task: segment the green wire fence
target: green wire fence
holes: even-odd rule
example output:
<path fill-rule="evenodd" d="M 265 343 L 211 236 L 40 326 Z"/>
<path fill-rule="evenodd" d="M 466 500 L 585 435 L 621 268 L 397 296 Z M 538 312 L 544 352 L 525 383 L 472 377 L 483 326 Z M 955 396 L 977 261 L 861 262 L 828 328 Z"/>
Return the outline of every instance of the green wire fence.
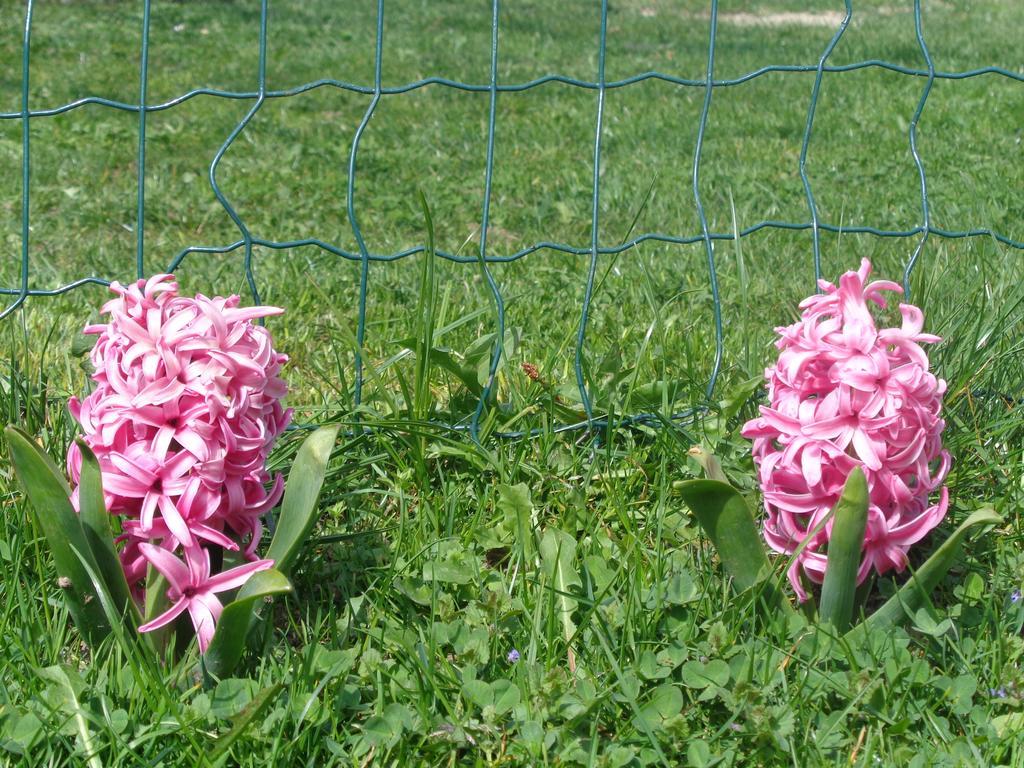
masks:
<path fill-rule="evenodd" d="M 706 66 L 703 79 L 687 79 L 652 70 L 610 82 L 605 76 L 608 29 L 608 0 L 601 0 L 596 80 L 588 81 L 554 73 L 525 82 L 498 82 L 501 33 L 499 0 L 491 3 L 490 76 L 485 84 L 433 77 L 388 87 L 382 81 L 386 0 L 377 0 L 373 85 L 323 78 L 282 90 L 267 89 L 266 74 L 269 0 L 260 0 L 259 53 L 255 92 L 197 88 L 158 104 L 147 100 L 151 0 L 143 0 L 138 102 L 133 104 L 90 95 L 55 107 L 30 109 L 29 102 L 34 1 L 28 0 L 25 7 L 21 75 L 21 109 L 0 114 L 0 120 L 20 121 L 22 150 L 20 282 L 15 286 L 0 286 L 0 294 L 10 299 L 0 314 L 0 321 L 20 307 L 31 296 L 55 296 L 88 284 L 109 285 L 110 280 L 87 276 L 50 289 L 30 288 L 31 158 L 31 122 L 92 105 L 138 114 L 136 234 L 136 271 L 140 279 L 153 271 L 147 266 L 145 237 L 147 114 L 172 109 L 200 95 L 251 102 L 251 106 L 213 156 L 209 169 L 209 184 L 214 197 L 239 230 L 240 239 L 227 244 L 193 245 L 179 252 L 165 268 L 174 273 L 190 254 L 222 254 L 242 249 L 244 273 L 254 303 L 261 301 L 251 262 L 254 245 L 279 250 L 309 245 L 360 264 L 357 341 L 361 350 L 365 339 L 369 264 L 399 260 L 427 250 L 424 244 L 391 253 L 370 253 L 359 224 L 357 186 L 360 141 L 383 96 L 406 93 L 430 86 L 489 94 L 485 174 L 478 255 L 469 256 L 438 250 L 436 255 L 453 262 L 481 264 L 494 303 L 496 339 L 490 357 L 489 376 L 471 421 L 451 427 L 469 431 L 476 439 L 485 405 L 490 399 L 505 337 L 505 308 L 502 292 L 488 265 L 515 261 L 542 249 L 590 257 L 574 352 L 574 373 L 586 420 L 557 427 L 558 431 L 602 426 L 606 421 L 595 416 L 583 369 L 588 323 L 599 259 L 650 241 L 672 244 L 704 244 L 715 326 L 715 355 L 705 394 L 711 399 L 721 370 L 723 350 L 722 310 L 715 264 L 715 242 L 747 236 L 765 229 L 810 230 L 815 279 L 821 277 L 820 232 L 867 234 L 879 237 L 917 239 L 911 255 L 904 265 L 903 283 L 909 295 L 910 277 L 930 236 L 956 238 L 990 237 L 1014 249 L 1024 249 L 1024 243 L 987 228 L 948 230 L 933 226 L 929 206 L 928 183 L 918 145 L 918 126 L 935 80 L 959 80 L 989 75 L 1024 83 L 1024 74 L 993 66 L 960 71 L 937 71 L 923 33 L 921 0 L 913 0 L 915 34 L 924 68 L 912 68 L 877 58 L 830 66 L 829 59 L 853 18 L 853 1 L 845 0 L 845 14 L 816 63 L 767 65 L 728 80 L 714 77 L 719 1 L 711 0 Z M 321 88 L 334 88 L 372 97 L 355 132 L 349 153 L 346 210 L 358 250 L 350 251 L 314 237 L 284 241 L 255 236 L 217 183 L 220 161 L 268 99 L 286 98 Z M 921 94 L 908 126 L 908 143 L 920 182 L 920 223 L 911 229 L 897 230 L 865 226 L 842 226 L 823 221 L 805 168 L 824 74 L 873 68 L 897 73 L 922 80 Z M 490 253 L 488 241 L 499 94 L 524 92 L 552 82 L 595 93 L 590 243 L 584 247 L 543 240 L 509 254 Z M 806 199 L 809 221 L 761 220 L 734 233 L 711 231 L 705 214 L 700 185 L 702 149 L 715 91 L 745 83 L 770 73 L 814 73 L 799 157 L 799 173 Z M 703 91 L 691 176 L 693 202 L 701 224 L 699 233 L 645 232 L 614 246 L 599 246 L 602 126 L 606 92 L 650 80 Z M 357 406 L 363 394 L 363 360 L 355 356 L 354 398 Z M 618 423 L 658 421 L 654 414 L 638 414 L 618 419 Z M 683 418 L 694 413 L 693 407 L 674 415 Z"/>

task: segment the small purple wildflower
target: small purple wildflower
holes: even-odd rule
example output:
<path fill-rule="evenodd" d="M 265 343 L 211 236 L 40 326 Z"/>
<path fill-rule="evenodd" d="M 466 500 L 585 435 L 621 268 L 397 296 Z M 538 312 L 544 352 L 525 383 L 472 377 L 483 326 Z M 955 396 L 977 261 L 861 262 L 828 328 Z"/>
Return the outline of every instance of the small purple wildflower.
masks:
<path fill-rule="evenodd" d="M 509 664 L 514 664 L 518 662 L 521 657 L 519 651 L 514 648 L 508 652 L 507 656 L 507 660 Z"/>
<path fill-rule="evenodd" d="M 1007 693 L 1006 688 L 1002 686 L 998 688 L 993 688 L 989 689 L 989 696 L 993 698 L 998 698 L 1003 699 L 1007 697 Z"/>
<path fill-rule="evenodd" d="M 1022 596 L 1021 590 L 1017 589 L 1012 592 L 1010 598 L 1011 603 L 1016 603 L 1020 601 Z"/>

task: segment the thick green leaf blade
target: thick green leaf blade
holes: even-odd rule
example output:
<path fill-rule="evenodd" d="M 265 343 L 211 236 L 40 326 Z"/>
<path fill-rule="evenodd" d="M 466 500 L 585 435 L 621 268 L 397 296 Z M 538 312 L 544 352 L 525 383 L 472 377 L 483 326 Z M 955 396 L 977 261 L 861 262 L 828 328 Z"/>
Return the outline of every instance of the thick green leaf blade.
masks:
<path fill-rule="evenodd" d="M 97 571 L 81 522 L 70 503 L 68 486 L 51 460 L 26 433 L 16 427 L 7 426 L 5 433 L 13 466 L 33 512 L 34 521 L 44 536 L 54 559 L 63 594 L 74 622 L 88 644 L 95 646 L 109 634 L 110 627 L 88 574 L 75 550 Z"/>
<path fill-rule="evenodd" d="M 971 514 L 888 601 L 865 621 L 852 629 L 845 636 L 849 642 L 858 642 L 869 632 L 884 631 L 913 616 L 921 608 L 927 605 L 930 594 L 955 562 L 961 543 L 972 529 L 979 526 L 998 525 L 1002 519 L 992 508 L 983 508 Z"/>
<path fill-rule="evenodd" d="M 4 430 L 8 437 L 13 433 L 20 435 L 22 439 L 28 442 L 37 454 L 42 466 L 46 471 L 59 488 L 63 491 L 64 495 L 70 498 L 71 490 L 66 477 L 63 471 L 55 465 L 53 461 L 47 453 L 41 449 L 33 438 L 25 431 L 15 426 L 11 425 Z"/>
<path fill-rule="evenodd" d="M 123 617 L 129 611 L 137 621 L 138 614 L 113 543 L 113 535 L 110 525 L 110 516 L 106 509 L 102 487 L 101 471 L 97 459 L 87 444 L 80 438 L 77 443 L 82 456 L 82 464 L 79 487 L 79 503 L 81 524 L 99 574 L 117 613 Z"/>
<path fill-rule="evenodd" d="M 848 477 L 842 494 L 836 506 L 828 547 L 828 554 L 819 610 L 821 622 L 830 622 L 838 632 L 845 632 L 852 622 L 857 584 L 857 574 L 860 563 L 868 512 L 869 494 L 866 479 L 861 467 L 855 467 Z"/>
<path fill-rule="evenodd" d="M 287 578 L 275 568 L 255 573 L 241 588 L 235 600 L 225 607 L 218 621 L 214 636 L 204 655 L 204 660 L 207 671 L 218 678 L 230 674 L 241 658 L 256 602 L 266 597 L 291 592 L 292 588 Z"/>
<path fill-rule="evenodd" d="M 763 580 L 771 571 L 761 538 L 747 503 L 736 489 L 724 482 L 708 479 L 686 480 L 677 487 L 684 501 L 694 513 L 700 525 L 715 547 L 726 571 L 733 579 L 737 590 L 742 592 Z"/>
<path fill-rule="evenodd" d="M 330 425 L 318 429 L 308 436 L 300 447 L 286 482 L 286 488 L 276 529 L 266 556 L 274 561 L 276 570 L 288 574 L 316 521 L 317 504 L 324 479 L 327 465 L 340 425 Z"/>
<path fill-rule="evenodd" d="M 110 594 L 96 569 L 86 561 L 83 554 L 74 550 L 89 577 L 104 613 L 111 628 L 111 634 L 119 645 L 129 653 L 135 653 L 135 643 L 142 643 L 150 654 L 159 647 L 153 642 L 153 633 L 139 634 L 137 628 L 141 622 L 138 606 L 132 600 L 128 621 L 124 621 L 127 616 L 116 607 Z"/>
<path fill-rule="evenodd" d="M 207 671 L 218 677 L 230 673 L 238 663 L 244 650 L 246 637 L 253 623 L 253 612 L 256 600 L 268 596 L 292 591 L 286 575 L 294 563 L 316 521 L 317 506 L 327 467 L 340 425 L 329 425 L 315 430 L 301 445 L 286 483 L 286 489 L 276 529 L 266 556 L 274 561 L 275 568 L 255 574 L 242 588 L 233 602 L 226 606 L 220 618 L 215 635 L 204 657 Z"/>

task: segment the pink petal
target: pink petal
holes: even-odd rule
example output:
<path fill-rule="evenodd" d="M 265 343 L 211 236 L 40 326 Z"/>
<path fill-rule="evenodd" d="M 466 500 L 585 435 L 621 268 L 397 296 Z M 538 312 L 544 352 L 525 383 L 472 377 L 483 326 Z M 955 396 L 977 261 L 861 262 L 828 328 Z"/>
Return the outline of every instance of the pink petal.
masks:
<path fill-rule="evenodd" d="M 205 589 L 210 575 L 210 555 L 208 550 L 197 545 L 193 545 L 184 547 L 184 559 L 189 571 L 190 583 L 200 589 Z"/>
<path fill-rule="evenodd" d="M 113 452 L 109 456 L 110 461 L 123 475 L 136 481 L 139 485 L 147 488 L 153 485 L 157 476 L 148 469 L 137 462 L 120 453 Z"/>
<path fill-rule="evenodd" d="M 224 533 L 203 523 L 190 522 L 190 531 L 195 538 L 210 542 L 218 545 L 230 551 L 237 551 L 239 548 L 237 543 L 233 541 Z"/>
<path fill-rule="evenodd" d="M 197 636 L 200 652 L 204 654 L 214 636 L 216 623 L 222 610 L 222 605 L 216 597 L 210 594 L 198 593 L 190 602 L 188 608 Z"/>
<path fill-rule="evenodd" d="M 161 497 L 160 494 L 152 493 L 147 493 L 143 499 L 140 514 L 140 520 L 143 530 L 151 530 L 153 526 L 155 514 L 157 508 Z"/>
<path fill-rule="evenodd" d="M 167 495 L 161 494 L 158 497 L 158 505 L 160 509 L 162 520 L 174 537 L 186 547 L 192 546 L 194 542 L 193 536 L 186 522 L 177 508 L 176 504 Z"/>
<path fill-rule="evenodd" d="M 103 472 L 102 484 L 105 490 L 110 493 L 137 498 L 143 498 L 148 492 L 152 482 L 144 485 L 134 477 L 124 475 L 113 472 Z"/>
<path fill-rule="evenodd" d="M 172 588 L 180 593 L 190 584 L 189 571 L 185 564 L 165 549 L 148 543 L 139 543 L 139 549 L 142 555 L 165 577 Z"/>
<path fill-rule="evenodd" d="M 248 582 L 253 573 L 273 567 L 273 560 L 256 560 L 252 562 L 248 562 L 216 574 L 207 581 L 206 586 L 210 592 L 221 592 L 239 587 Z"/>
<path fill-rule="evenodd" d="M 760 406 L 760 411 L 766 424 L 785 434 L 799 434 L 801 430 L 801 425 L 799 421 L 793 417 L 787 416 L 772 408 L 765 406 Z"/>
<path fill-rule="evenodd" d="M 852 444 L 858 456 L 869 469 L 876 470 L 880 469 L 882 465 L 881 457 L 874 443 L 863 430 L 857 429 L 853 431 Z"/>
<path fill-rule="evenodd" d="M 818 485 L 821 481 L 822 476 L 821 469 L 821 450 L 819 446 L 815 444 L 808 444 L 804 448 L 801 454 L 801 465 L 803 473 L 809 485 Z"/>
<path fill-rule="evenodd" d="M 211 592 L 220 592 L 238 587 L 245 583 L 254 573 L 272 568 L 274 564 L 273 560 L 263 559 L 237 566 L 227 571 L 222 572 L 211 577 L 206 582 L 206 588 Z"/>
<path fill-rule="evenodd" d="M 139 632 L 148 632 L 166 626 L 175 620 L 181 613 L 185 611 L 189 604 L 189 600 L 183 597 L 173 604 L 168 610 L 151 621 L 137 628 Z"/>

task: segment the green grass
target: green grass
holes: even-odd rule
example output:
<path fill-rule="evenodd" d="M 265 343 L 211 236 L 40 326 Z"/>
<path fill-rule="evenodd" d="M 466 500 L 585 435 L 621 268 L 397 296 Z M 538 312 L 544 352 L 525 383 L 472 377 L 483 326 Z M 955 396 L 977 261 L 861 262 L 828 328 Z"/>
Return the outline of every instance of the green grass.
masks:
<path fill-rule="evenodd" d="M 810 233 L 769 230 L 715 248 L 727 339 L 717 404 L 697 423 L 613 431 L 596 441 L 550 429 L 580 415 L 572 365 L 588 258 L 543 251 L 491 269 L 507 303 L 506 353 L 485 429 L 539 429 L 534 440 L 472 443 L 433 424 L 468 421 L 477 398 L 426 343 L 473 370 L 486 358 L 496 321 L 479 266 L 412 258 L 370 267 L 363 422 L 373 429 L 344 438 L 329 467 L 322 521 L 296 573 L 296 597 L 273 606 L 273 629 L 235 677 L 205 689 L 193 676 L 196 652 L 165 668 L 116 643 L 86 649 L 69 623 L 46 550 L 31 528 L 7 462 L 0 464 L 0 671 L 0 763 L 81 766 L 90 746 L 103 765 L 713 765 L 1022 765 L 1024 602 L 1010 599 L 1022 585 L 1024 259 L 1021 252 L 984 238 L 928 241 L 913 280 L 914 299 L 943 341 L 931 357 L 948 384 L 946 442 L 954 456 L 949 520 L 913 556 L 916 565 L 975 507 L 994 504 L 1005 524 L 971 545 L 933 598 L 940 619 L 845 648 L 798 620 L 767 616 L 732 595 L 715 559 L 672 487 L 700 471 L 685 450 L 698 441 L 716 450 L 733 482 L 753 492 L 750 456 L 737 428 L 757 410 L 748 384 L 772 358 L 773 327 L 792 321 L 797 301 L 813 289 Z M 702 399 L 713 357 L 712 307 L 703 247 L 646 244 L 601 262 L 586 344 L 586 371 L 597 413 L 671 412 Z M 428 203 L 438 249 L 474 256 L 479 247 L 488 95 L 431 87 L 383 99 L 360 145 L 355 210 L 371 251 L 390 252 L 428 242 L 420 191 Z M 32 122 L 32 287 L 52 288 L 86 275 L 134 280 L 137 115 L 91 106 Z M 327 88 L 267 102 L 224 158 L 217 179 L 254 235 L 279 240 L 311 236 L 356 251 L 345 200 L 350 142 L 370 97 Z M 589 245 L 595 93 L 553 84 L 499 97 L 489 253 L 506 254 L 543 240 Z M 925 81 L 876 70 L 826 75 L 807 164 L 823 222 L 908 229 L 920 224 L 920 198 L 906 130 Z M 1021 83 L 989 75 L 935 85 L 918 130 L 935 227 L 987 227 L 1024 241 Z M 700 183 L 711 229 L 725 233 L 767 219 L 809 219 L 797 167 L 813 74 L 772 74 L 714 93 Z M 599 241 L 610 247 L 632 232 L 699 233 L 689 178 L 702 92 L 653 81 L 607 92 Z M 359 265 L 316 249 L 254 250 L 255 273 L 264 301 L 287 309 L 269 325 L 291 359 L 287 374 L 299 422 L 352 421 Z M 240 238 L 206 182 L 210 159 L 250 104 L 200 97 L 147 118 L 146 261 L 155 272 L 188 245 L 223 245 Z M 22 424 L 60 458 L 76 431 L 63 402 L 87 387 L 87 374 L 67 350 L 107 293 L 95 285 L 56 298 L 34 298 L 0 325 L 0 420 Z M 135 101 L 141 8 L 132 2 L 38 3 L 33 36 L 32 109 L 54 106 L 88 94 Z M 198 85 L 251 91 L 256 86 L 257 3 L 161 3 L 153 4 L 149 100 L 162 102 Z M 267 78 L 273 90 L 325 77 L 372 84 L 375 4 L 271 3 Z M 485 84 L 490 70 L 488 4 L 386 3 L 384 84 L 437 75 Z M 594 79 L 599 18 L 595 4 L 523 2 L 502 6 L 499 80 L 513 83 L 555 72 Z M 704 3 L 611 2 L 607 78 L 651 70 L 702 78 L 708 31 Z M 925 5 L 925 34 L 939 70 L 997 65 L 1020 72 L 1019 15 L 1012 0 Z M 815 63 L 834 31 L 826 27 L 744 27 L 721 20 L 715 74 L 729 78 L 771 63 Z M 832 63 L 878 58 L 923 67 L 910 13 L 891 4 L 859 3 Z M 0 120 L 2 286 L 17 285 L 20 242 L 20 124 Z M 822 233 L 823 271 L 832 277 L 870 256 L 879 274 L 898 279 L 916 241 Z M 177 273 L 186 292 L 245 293 L 240 253 L 188 257 Z M 0 31 L 0 112 L 20 109 L 20 10 L 8 4 Z M 264 712 L 231 744 L 233 717 L 261 691 L 272 691 Z M 287 471 L 301 433 L 289 433 L 272 460 Z M 758 2 L 756 11 L 807 10 L 806 2 Z"/>

